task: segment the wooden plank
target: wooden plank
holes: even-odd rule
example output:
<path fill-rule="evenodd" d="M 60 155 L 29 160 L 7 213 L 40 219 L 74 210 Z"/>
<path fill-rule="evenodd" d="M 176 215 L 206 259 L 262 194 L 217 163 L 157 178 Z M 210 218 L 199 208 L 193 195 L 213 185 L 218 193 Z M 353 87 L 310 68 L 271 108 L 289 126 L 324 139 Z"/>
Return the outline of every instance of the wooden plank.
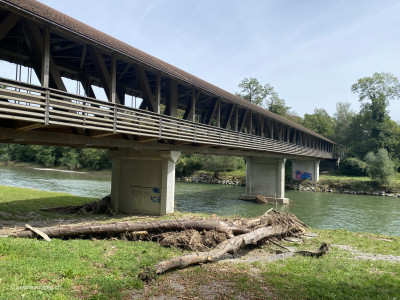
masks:
<path fill-rule="evenodd" d="M 51 240 L 48 235 L 41 231 L 40 229 L 36 228 L 33 227 L 28 224 L 26 224 L 25 227 L 27 228 L 38 235 L 42 237 L 42 238 L 48 242 L 52 241 Z"/>
<path fill-rule="evenodd" d="M 176 117 L 177 115 L 178 92 L 177 82 L 174 79 L 170 78 L 168 81 L 166 103 L 164 114 L 172 117 Z"/>
<path fill-rule="evenodd" d="M 248 111 L 246 108 L 245 110 L 241 119 L 240 118 L 239 127 L 239 132 L 243 132 L 243 130 L 246 118 L 247 118 Z"/>

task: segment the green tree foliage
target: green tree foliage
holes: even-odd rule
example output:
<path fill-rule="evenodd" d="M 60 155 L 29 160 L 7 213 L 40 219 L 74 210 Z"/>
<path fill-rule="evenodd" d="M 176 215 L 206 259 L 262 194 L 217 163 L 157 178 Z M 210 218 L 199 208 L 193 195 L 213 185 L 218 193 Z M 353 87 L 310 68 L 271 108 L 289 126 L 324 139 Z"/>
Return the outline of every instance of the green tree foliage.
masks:
<path fill-rule="evenodd" d="M 388 184 L 391 178 L 394 174 L 394 164 L 390 158 L 388 153 L 386 149 L 382 148 L 376 153 L 370 152 L 366 155 L 365 160 L 367 164 L 367 173 L 370 178 L 374 181 L 381 185 Z"/>
<path fill-rule="evenodd" d="M 186 176 L 190 176 L 196 171 L 201 169 L 202 167 L 202 162 L 199 155 L 195 154 L 182 154 L 179 158 L 175 166 L 176 174 L 176 176 L 181 177 Z"/>
<path fill-rule="evenodd" d="M 108 155 L 108 151 L 101 149 L 81 149 L 64 147 L 46 146 L 36 146 L 12 144 L 0 144 L 0 161 L 5 162 L 13 161 L 35 163 L 45 167 L 62 166 L 68 167 L 70 169 L 86 168 L 92 170 L 97 170 L 111 167 L 111 161 Z"/>
<path fill-rule="evenodd" d="M 365 176 L 366 174 L 367 164 L 359 159 L 357 158 L 350 157 L 343 159 L 340 163 L 339 168 L 342 174 L 354 176 Z"/>
<path fill-rule="evenodd" d="M 329 115 L 326 110 L 321 108 L 322 109 L 315 108 L 313 114 L 305 114 L 303 120 L 302 125 L 307 128 L 316 132 L 326 137 L 330 138 L 332 137 L 335 123 L 334 124 L 334 119 L 330 116 Z"/>
<path fill-rule="evenodd" d="M 368 141 L 371 146 L 370 150 L 375 152 L 381 148 L 389 148 L 388 139 L 391 134 L 390 129 L 389 119 L 387 108 L 390 100 L 399 99 L 400 97 L 400 83 L 396 77 L 389 73 L 375 73 L 370 77 L 365 77 L 358 80 L 351 88 L 352 92 L 359 94 L 359 100 L 362 104 L 361 114 L 363 115 L 364 121 L 364 127 L 367 131 L 368 137 Z"/>
<path fill-rule="evenodd" d="M 238 87 L 242 89 L 239 93 L 235 94 L 240 97 L 261 107 L 265 108 L 274 113 L 283 116 L 289 111 L 290 107 L 287 107 L 284 99 L 280 98 L 278 94 L 270 84 L 261 85 L 256 78 L 244 78 L 238 86 Z"/>
<path fill-rule="evenodd" d="M 244 167 L 245 165 L 244 159 L 242 157 L 228 156 L 206 155 L 200 155 L 200 158 L 202 162 L 202 168 L 209 171 L 212 171 L 217 174 L 220 172 L 227 171 L 233 171 Z"/>
<path fill-rule="evenodd" d="M 355 116 L 355 112 L 351 108 L 350 102 L 338 102 L 336 105 L 336 111 L 334 115 L 334 122 L 332 139 L 339 144 L 344 145 L 346 141 L 346 137 L 350 129 L 351 124 Z"/>

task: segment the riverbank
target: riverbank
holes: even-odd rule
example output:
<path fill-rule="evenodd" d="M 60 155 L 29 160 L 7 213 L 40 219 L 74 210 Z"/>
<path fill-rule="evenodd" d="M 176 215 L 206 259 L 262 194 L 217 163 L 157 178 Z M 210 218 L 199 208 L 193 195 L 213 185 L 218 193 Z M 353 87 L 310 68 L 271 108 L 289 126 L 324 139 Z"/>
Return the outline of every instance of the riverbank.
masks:
<path fill-rule="evenodd" d="M 144 299 L 161 297 L 175 299 L 377 299 L 395 299 L 400 293 L 400 237 L 351 232 L 344 230 L 309 229 L 310 237 L 294 241 L 279 241 L 284 246 L 293 249 L 317 249 L 322 242 L 327 242 L 331 248 L 330 252 L 319 259 L 294 255 L 284 251 L 276 255 L 279 248 L 273 244 L 267 243 L 258 248 L 245 249 L 218 262 L 175 271 L 158 277 L 156 281 L 144 283 L 137 279 L 138 273 L 162 260 L 180 255 L 186 252 L 175 248 L 165 248 L 154 242 L 132 241 L 111 239 L 63 240 L 54 239 L 49 243 L 42 240 L 30 239 L 0 238 L 0 294 L 7 299 L 25 298 L 30 299 L 78 299 L 91 297 L 98 299 Z M 168 216 L 152 218 L 143 216 L 127 215 L 108 216 L 104 215 L 68 216 L 41 211 L 43 207 L 88 203 L 94 199 L 63 194 L 11 187 L 0 187 L 0 210 L 8 218 L 2 224 L 1 234 L 5 234 L 7 228 L 14 228 L 28 223 L 39 228 L 41 220 L 47 224 L 79 224 L 94 220 L 98 222 L 113 222 L 123 220 L 178 219 L 196 216 L 209 218 L 209 215 L 175 213 Z"/>

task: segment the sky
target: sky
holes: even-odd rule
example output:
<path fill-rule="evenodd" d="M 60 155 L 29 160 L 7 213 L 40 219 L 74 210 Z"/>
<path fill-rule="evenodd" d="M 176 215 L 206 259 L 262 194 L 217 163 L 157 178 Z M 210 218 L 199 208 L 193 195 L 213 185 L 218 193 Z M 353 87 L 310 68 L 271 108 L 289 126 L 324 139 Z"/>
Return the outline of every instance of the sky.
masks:
<path fill-rule="evenodd" d="M 376 72 L 389 72 L 400 79 L 400 1 L 396 0 L 234 0 L 166 0 L 41 0 L 39 1 L 114 37 L 232 93 L 241 91 L 237 86 L 243 78 L 255 77 L 262 84 L 270 83 L 291 108 L 301 116 L 313 113 L 315 108 L 325 108 L 330 115 L 334 116 L 337 102 L 351 102 L 353 110 L 358 112 L 360 105 L 356 94 L 351 93 L 351 87 L 359 78 L 370 76 Z M 389 111 L 393 120 L 400 122 L 400 100 L 390 102 Z"/>

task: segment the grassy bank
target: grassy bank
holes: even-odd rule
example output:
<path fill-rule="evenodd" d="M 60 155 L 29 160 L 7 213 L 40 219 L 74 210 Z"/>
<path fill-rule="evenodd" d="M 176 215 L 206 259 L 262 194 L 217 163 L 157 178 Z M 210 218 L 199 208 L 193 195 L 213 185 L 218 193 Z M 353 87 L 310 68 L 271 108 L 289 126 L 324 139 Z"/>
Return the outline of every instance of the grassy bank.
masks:
<path fill-rule="evenodd" d="M 292 256 L 273 261 L 276 246 L 267 244 L 260 248 L 248 249 L 237 254 L 235 259 L 229 259 L 213 264 L 204 265 L 176 271 L 161 276 L 154 282 L 144 285 L 136 276 L 146 267 L 152 266 L 160 260 L 182 254 L 182 250 L 161 247 L 157 243 L 119 240 L 80 240 L 76 239 L 64 240 L 53 239 L 50 243 L 40 240 L 32 239 L 0 238 L 0 299 L 133 299 L 144 299 L 162 295 L 179 299 L 346 299 L 394 299 L 400 295 L 400 238 L 369 234 L 359 234 L 341 230 L 311 230 L 319 236 L 296 243 L 279 242 L 286 246 L 301 249 L 316 249 L 323 241 L 331 244 L 331 252 L 319 259 L 300 256 Z M 44 213 L 38 208 L 85 203 L 94 199 L 27 189 L 0 186 L 0 213 L 7 215 L 7 220 L 1 217 L 0 234 L 4 234 L 8 228 L 41 221 L 54 224 L 64 220 L 54 213 Z M 110 217 L 104 215 L 95 217 L 102 222 L 109 222 L 119 220 L 143 220 L 143 217 L 122 215 Z M 88 222 L 93 216 L 70 216 L 67 223 Z M 160 218 L 180 218 L 188 216 L 188 214 L 179 214 Z"/>

